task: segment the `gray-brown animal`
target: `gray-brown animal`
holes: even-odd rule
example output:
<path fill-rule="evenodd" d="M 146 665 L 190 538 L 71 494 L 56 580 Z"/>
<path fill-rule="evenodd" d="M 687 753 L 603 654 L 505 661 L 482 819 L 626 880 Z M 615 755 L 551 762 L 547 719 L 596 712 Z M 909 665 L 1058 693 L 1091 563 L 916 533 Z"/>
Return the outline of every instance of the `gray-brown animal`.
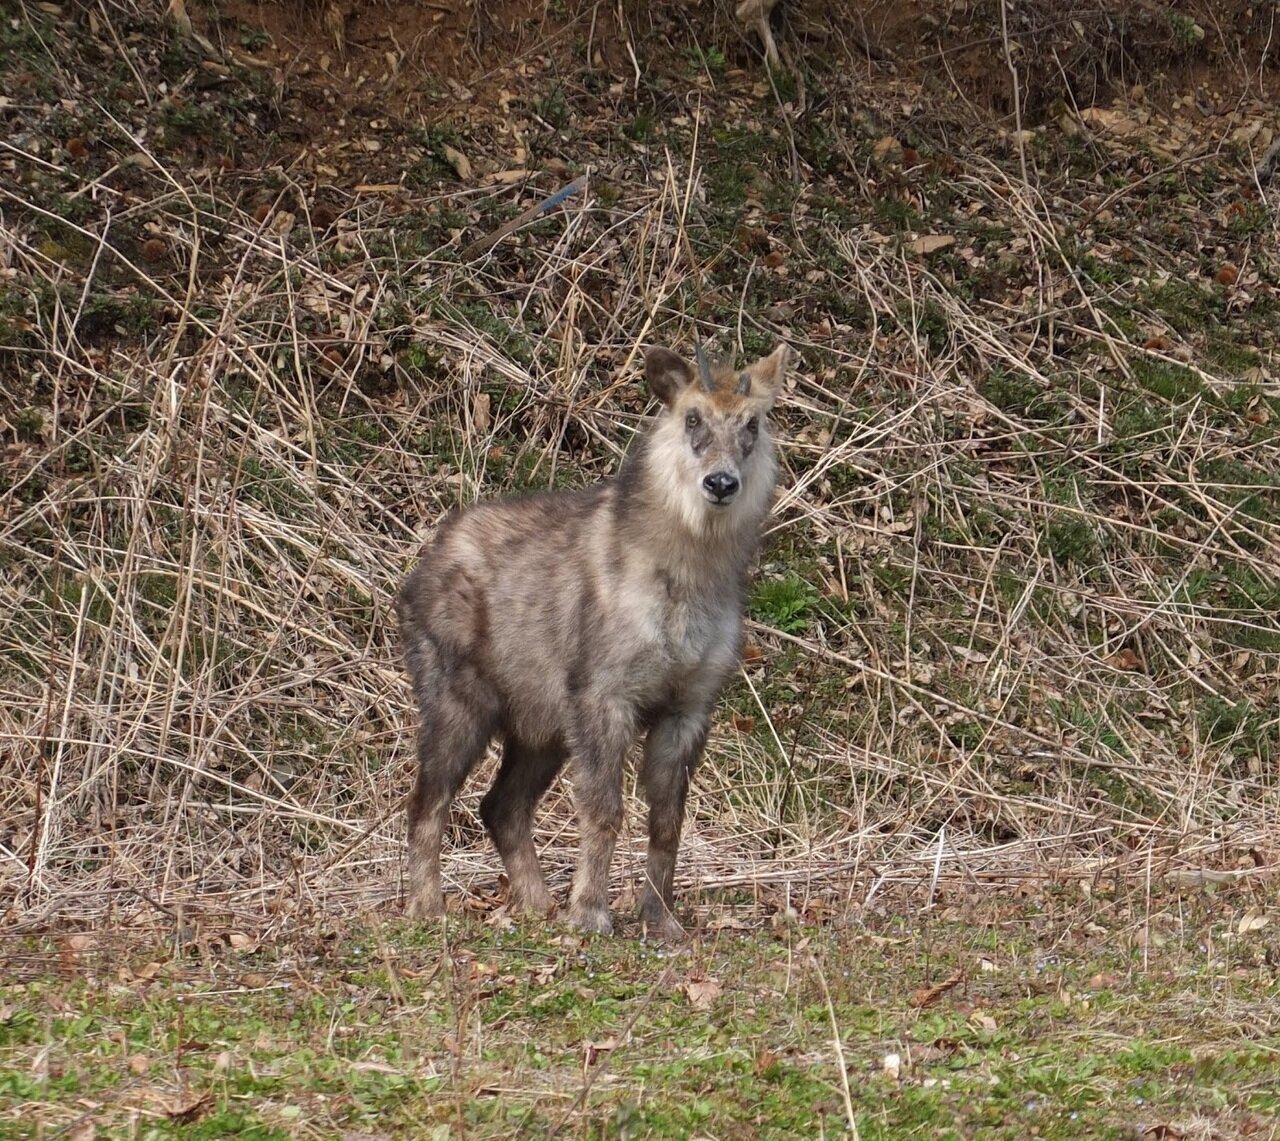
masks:
<path fill-rule="evenodd" d="M 418 772 L 408 811 L 408 911 L 415 917 L 442 914 L 441 843 L 452 800 L 495 735 L 504 743 L 500 769 L 479 810 L 507 869 L 512 909 L 548 914 L 555 909 L 531 838 L 535 806 L 570 756 L 581 846 L 569 898 L 568 922 L 586 931 L 611 933 L 608 872 L 623 817 L 623 768 L 628 747 L 645 732 L 640 782 L 649 807 L 649 847 L 639 912 L 648 932 L 677 939 L 683 931 L 673 914 L 673 877 L 689 782 L 705 748 L 714 701 L 738 662 L 747 576 L 775 490 L 776 464 L 766 418 L 781 388 L 789 350 L 784 345 L 742 371 L 708 367 L 699 352 L 697 370 L 668 349 L 652 348 L 644 358 L 647 383 L 664 407 L 613 478 L 579 491 L 539 494 L 476 505 L 450 517 L 400 591 L 398 606 L 403 643 L 421 714 L 417 738 Z"/>

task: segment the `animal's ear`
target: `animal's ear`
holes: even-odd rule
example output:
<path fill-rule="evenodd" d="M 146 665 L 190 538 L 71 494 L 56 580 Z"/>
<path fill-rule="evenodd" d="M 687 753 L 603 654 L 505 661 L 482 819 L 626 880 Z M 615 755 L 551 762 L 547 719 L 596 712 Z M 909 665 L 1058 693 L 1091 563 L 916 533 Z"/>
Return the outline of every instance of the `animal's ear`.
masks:
<path fill-rule="evenodd" d="M 744 393 L 767 400 L 768 406 L 772 406 L 780 392 L 786 371 L 790 365 L 792 353 L 785 343 L 779 345 L 770 355 L 757 361 L 746 369 L 742 375 L 744 381 L 748 382 L 744 387 Z"/>
<path fill-rule="evenodd" d="M 690 365 L 675 353 L 665 348 L 657 347 L 647 350 L 645 357 L 645 373 L 647 384 L 655 395 L 666 405 L 671 406 L 679 392 L 693 381 L 695 375 Z"/>

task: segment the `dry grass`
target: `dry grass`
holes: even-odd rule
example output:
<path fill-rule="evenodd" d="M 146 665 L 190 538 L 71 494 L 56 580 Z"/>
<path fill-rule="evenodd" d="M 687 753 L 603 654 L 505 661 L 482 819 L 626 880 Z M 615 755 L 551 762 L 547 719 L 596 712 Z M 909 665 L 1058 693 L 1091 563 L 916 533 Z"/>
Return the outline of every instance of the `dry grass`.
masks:
<path fill-rule="evenodd" d="M 793 570 L 816 591 L 803 625 L 788 633 L 758 614 L 752 632 L 764 655 L 746 668 L 698 785 L 682 876 L 688 888 L 860 907 L 893 882 L 1013 880 L 1069 867 L 1146 877 L 1189 866 L 1271 866 L 1280 818 L 1277 452 L 1240 446 L 1251 412 L 1276 405 L 1264 379 L 1254 405 L 1229 401 L 1244 382 L 1195 354 L 1185 396 L 1144 390 L 1134 371 L 1169 355 L 1145 344 L 1164 321 L 1146 294 L 1110 294 L 1080 275 L 1062 237 L 1074 206 L 1038 199 L 977 153 L 960 156 L 959 196 L 1005 232 L 1031 282 L 1016 306 L 965 300 L 946 271 L 861 222 L 812 222 L 806 239 L 831 251 L 816 289 L 800 284 L 815 262 L 793 251 L 790 280 L 806 308 L 791 321 L 739 303 L 732 319 L 701 297 L 715 291 L 707 235 L 718 214 L 701 159 L 663 159 L 653 147 L 602 202 L 597 193 L 469 263 L 455 252 L 486 229 L 423 244 L 378 196 L 352 196 L 334 228 L 308 226 L 304 189 L 284 182 L 271 215 L 259 222 L 208 179 L 156 154 L 134 168 L 147 189 L 145 220 L 166 251 L 159 266 L 131 254 L 107 223 L 130 208 L 102 177 L 99 208 L 49 241 L 50 208 L 6 182 L 0 243 L 31 332 L 7 365 L 22 385 L 6 419 L 6 482 L 0 500 L 0 821 L 0 908 L 16 926 L 99 921 L 180 908 L 267 914 L 397 899 L 411 750 L 409 693 L 402 680 L 389 603 L 399 578 L 447 509 L 497 492 L 598 478 L 614 468 L 645 408 L 636 366 L 645 343 L 691 344 L 693 330 L 740 356 L 777 337 L 791 340 L 803 360 L 780 423 L 787 474 L 765 557 L 767 578 Z M 487 889 L 498 865 L 475 820 L 476 781 L 459 812 L 446 874 L 454 888 Z M 121 333 L 84 335 L 95 297 L 155 298 L 156 315 Z M 565 796 L 553 795 L 542 828 L 553 889 L 566 883 L 573 828 Z M 421 213 L 470 215 L 478 198 L 469 190 L 408 199 Z M 835 295 L 865 304 L 866 328 L 823 312 Z M 993 378 L 1014 378 L 1028 399 L 993 399 Z M 1153 413 L 1142 434 L 1116 410 L 1140 405 Z M 113 136 L 117 162 L 147 153 Z M 617 874 L 638 871 L 636 836 Z"/>

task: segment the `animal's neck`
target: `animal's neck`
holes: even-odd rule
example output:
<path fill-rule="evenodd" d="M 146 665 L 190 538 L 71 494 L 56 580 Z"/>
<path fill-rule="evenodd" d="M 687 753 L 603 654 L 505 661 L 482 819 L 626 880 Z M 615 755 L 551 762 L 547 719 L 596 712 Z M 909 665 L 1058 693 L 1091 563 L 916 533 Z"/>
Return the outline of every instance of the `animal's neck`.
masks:
<path fill-rule="evenodd" d="M 637 520 L 637 532 L 646 536 L 654 563 L 669 576 L 673 586 L 689 594 L 696 594 L 710 590 L 721 592 L 741 578 L 757 543 L 763 512 L 750 510 L 747 504 L 714 512 L 702 507 L 696 514 L 683 511 L 669 501 L 654 498 L 647 501 Z"/>

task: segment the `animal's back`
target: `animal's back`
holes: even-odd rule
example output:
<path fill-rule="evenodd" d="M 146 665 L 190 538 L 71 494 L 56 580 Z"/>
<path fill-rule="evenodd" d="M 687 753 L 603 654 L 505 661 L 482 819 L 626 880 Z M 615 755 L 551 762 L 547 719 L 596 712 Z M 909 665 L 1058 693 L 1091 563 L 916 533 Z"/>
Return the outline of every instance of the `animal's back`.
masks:
<path fill-rule="evenodd" d="M 584 613 L 594 607 L 594 562 L 583 549 L 600 530 L 609 487 L 605 483 L 579 491 L 547 493 L 481 503 L 463 511 L 446 522 L 417 569 L 407 579 L 400 596 L 400 615 L 410 647 L 425 638 L 447 656 L 463 658 L 475 669 L 502 709 L 504 726 L 532 744 L 563 738 L 570 665 L 580 650 Z"/>

